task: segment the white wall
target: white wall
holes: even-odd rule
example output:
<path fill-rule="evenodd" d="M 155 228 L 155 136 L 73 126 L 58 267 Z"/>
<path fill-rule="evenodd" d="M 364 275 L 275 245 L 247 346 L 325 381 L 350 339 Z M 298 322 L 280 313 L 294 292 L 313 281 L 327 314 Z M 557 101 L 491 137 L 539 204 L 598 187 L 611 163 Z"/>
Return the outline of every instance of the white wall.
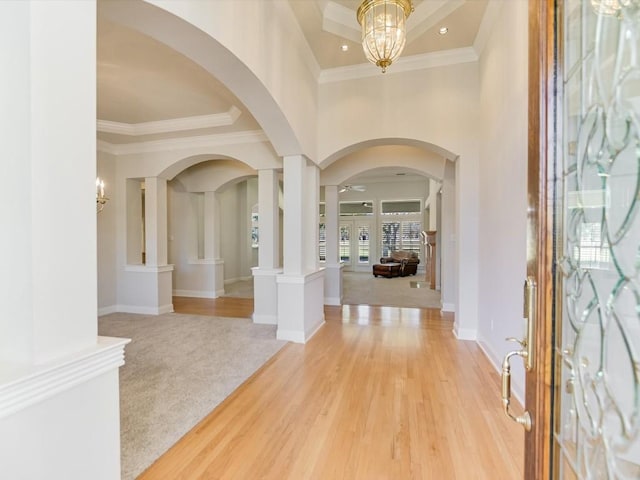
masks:
<path fill-rule="evenodd" d="M 497 368 L 506 352 L 518 346 L 503 341 L 509 336 L 521 338 L 525 329 L 522 317 L 523 285 L 526 274 L 526 258 L 527 164 L 528 22 L 527 2 L 501 2 L 499 15 L 493 27 L 480 62 L 481 88 L 481 112 L 480 131 L 482 135 L 481 151 L 480 190 L 480 280 L 479 326 L 478 341 Z M 514 362 L 514 392 L 523 398 L 523 372 L 520 362 Z"/>
<path fill-rule="evenodd" d="M 169 247 L 169 263 L 174 265 L 173 284 L 173 291 L 204 292 L 212 292 L 214 282 L 211 274 L 212 266 L 192 262 L 197 258 L 197 228 L 198 218 L 197 193 L 189 190 L 195 188 L 191 178 L 192 172 L 186 171 L 168 183 Z M 218 193 L 219 197 L 221 218 L 220 241 L 220 255 L 224 263 L 224 281 L 230 281 L 251 277 L 251 268 L 258 265 L 258 250 L 251 247 L 250 237 L 251 207 L 257 203 L 257 179 L 252 178 L 229 186 Z M 199 180 L 196 186 L 210 192 L 217 184 L 208 185 L 201 179 L 206 178 L 216 179 L 217 162 L 208 162 L 208 166 L 202 165 L 198 167 Z"/>
<path fill-rule="evenodd" d="M 117 303 L 116 236 L 116 214 L 117 210 L 114 200 L 116 196 L 115 192 L 116 182 L 116 164 L 114 156 L 104 152 L 98 152 L 97 159 L 97 174 L 105 183 L 105 195 L 110 199 L 97 217 L 97 245 L 98 267 L 98 308 L 100 315 L 113 312 Z"/>

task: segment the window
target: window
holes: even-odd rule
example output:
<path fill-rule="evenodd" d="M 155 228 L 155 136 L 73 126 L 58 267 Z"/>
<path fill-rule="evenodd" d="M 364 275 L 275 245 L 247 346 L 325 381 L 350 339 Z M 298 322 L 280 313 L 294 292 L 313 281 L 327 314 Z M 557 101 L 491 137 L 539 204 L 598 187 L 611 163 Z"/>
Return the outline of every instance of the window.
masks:
<path fill-rule="evenodd" d="M 350 246 L 351 230 L 350 225 L 341 225 L 339 235 L 339 252 L 340 260 L 348 263 L 350 259 Z"/>
<path fill-rule="evenodd" d="M 420 217 L 421 211 L 421 204 L 420 200 L 400 200 L 396 201 L 385 201 L 381 202 L 381 214 L 383 217 L 399 217 L 394 219 L 386 219 L 381 222 L 381 256 L 389 256 L 393 250 L 405 250 L 415 252 L 419 257 L 421 252 L 422 242 L 420 234 L 422 230 L 422 222 Z"/>
<path fill-rule="evenodd" d="M 326 223 L 320 223 L 319 228 L 319 261 L 324 262 L 326 261 Z"/>
<path fill-rule="evenodd" d="M 369 225 L 358 225 L 358 262 L 364 264 L 368 264 L 369 262 L 370 251 L 369 232 Z"/>
<path fill-rule="evenodd" d="M 341 202 L 340 205 L 340 216 L 369 216 L 373 215 L 373 202 Z"/>
<path fill-rule="evenodd" d="M 381 215 L 404 215 L 419 214 L 421 211 L 421 204 L 420 200 L 404 200 L 400 201 L 387 201 L 381 202 Z"/>

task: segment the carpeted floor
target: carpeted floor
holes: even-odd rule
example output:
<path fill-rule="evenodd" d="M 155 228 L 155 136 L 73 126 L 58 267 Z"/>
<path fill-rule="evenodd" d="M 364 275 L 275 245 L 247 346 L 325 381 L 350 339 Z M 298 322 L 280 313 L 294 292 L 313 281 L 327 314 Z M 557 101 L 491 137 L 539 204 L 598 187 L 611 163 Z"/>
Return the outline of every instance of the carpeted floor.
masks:
<path fill-rule="evenodd" d="M 125 348 L 126 364 L 120 369 L 122 480 L 128 480 L 136 477 L 198 422 L 203 418 L 287 343 L 275 339 L 275 326 L 254 324 L 248 319 L 209 317 L 195 315 L 169 314 L 155 316 L 115 313 L 98 318 L 99 335 L 130 338 L 132 342 Z"/>
<path fill-rule="evenodd" d="M 424 280 L 424 274 L 414 276 L 391 278 L 375 277 L 370 273 L 349 272 L 345 271 L 343 275 L 343 304 L 354 305 L 377 305 L 396 306 L 410 308 L 441 308 L 441 301 L 440 292 L 426 288 L 412 288 L 410 283 Z M 225 285 L 225 296 L 247 298 L 253 298 L 253 279 L 244 281 L 239 281 Z"/>
<path fill-rule="evenodd" d="M 343 304 L 354 305 L 378 305 L 414 308 L 441 308 L 441 301 L 440 292 L 426 288 L 412 288 L 410 283 L 424 280 L 424 275 L 391 278 L 375 277 L 370 273 L 343 272 Z"/>

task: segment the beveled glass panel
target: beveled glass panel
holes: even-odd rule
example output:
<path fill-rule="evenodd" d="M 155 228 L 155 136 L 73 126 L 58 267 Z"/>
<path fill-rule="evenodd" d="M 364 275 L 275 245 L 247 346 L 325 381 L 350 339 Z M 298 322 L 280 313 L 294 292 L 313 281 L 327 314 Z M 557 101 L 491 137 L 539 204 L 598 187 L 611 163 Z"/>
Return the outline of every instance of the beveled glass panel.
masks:
<path fill-rule="evenodd" d="M 567 0 L 563 2 L 562 88 L 557 149 L 557 206 L 556 217 L 558 284 L 556 338 L 554 353 L 556 359 L 554 439 L 558 454 L 556 471 L 562 479 L 639 479 L 640 475 L 640 217 L 638 210 L 640 182 L 640 0 L 621 0 L 616 15 L 597 14 L 590 0 Z"/>

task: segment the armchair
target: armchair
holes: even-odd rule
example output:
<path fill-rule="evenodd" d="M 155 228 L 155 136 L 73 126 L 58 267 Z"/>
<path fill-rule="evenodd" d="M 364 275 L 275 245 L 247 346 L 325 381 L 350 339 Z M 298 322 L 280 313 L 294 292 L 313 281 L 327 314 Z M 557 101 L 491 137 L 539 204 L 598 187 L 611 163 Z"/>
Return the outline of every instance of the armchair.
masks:
<path fill-rule="evenodd" d="M 416 252 L 401 250 L 393 251 L 389 256 L 380 258 L 380 264 L 389 263 L 400 263 L 400 276 L 405 277 L 403 276 L 415 275 L 417 272 L 417 267 L 420 261 Z"/>

